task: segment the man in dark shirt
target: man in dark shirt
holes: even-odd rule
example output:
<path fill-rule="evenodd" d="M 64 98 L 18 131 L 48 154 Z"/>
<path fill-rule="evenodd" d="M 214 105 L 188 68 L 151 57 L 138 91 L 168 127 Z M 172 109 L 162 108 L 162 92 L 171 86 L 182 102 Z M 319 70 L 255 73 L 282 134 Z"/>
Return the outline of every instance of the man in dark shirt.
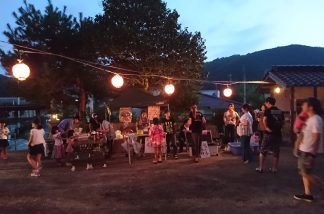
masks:
<path fill-rule="evenodd" d="M 176 160 L 178 158 L 177 154 L 177 150 L 175 130 L 175 122 L 173 118 L 172 119 L 171 114 L 169 110 L 166 110 L 164 113 L 164 117 L 162 120 L 163 127 L 164 131 L 166 134 L 167 152 L 167 153 L 169 156 L 171 151 L 171 147 L 172 145 L 172 150 L 173 156 Z"/>
<path fill-rule="evenodd" d="M 265 125 L 265 131 L 263 139 L 261 146 L 259 158 L 259 168 L 256 169 L 256 171 L 262 173 L 264 170 L 264 162 L 267 154 L 270 150 L 273 155 L 273 164 L 270 170 L 271 172 L 276 173 L 278 169 L 278 163 L 280 151 L 280 146 L 282 139 L 282 135 L 281 131 L 283 124 L 284 120 L 284 116 L 282 111 L 275 106 L 276 101 L 275 98 L 270 97 L 266 99 L 265 105 L 267 109 L 265 110 L 264 117 L 263 121 Z"/>
<path fill-rule="evenodd" d="M 192 122 L 190 129 L 192 133 L 193 146 L 192 151 L 193 151 L 193 155 L 195 158 L 194 160 L 197 164 L 199 161 L 201 145 L 201 136 L 204 124 L 206 123 L 206 120 L 202 113 L 198 111 L 198 109 L 197 105 L 193 105 L 191 108 L 191 111 L 189 117 L 191 118 Z"/>

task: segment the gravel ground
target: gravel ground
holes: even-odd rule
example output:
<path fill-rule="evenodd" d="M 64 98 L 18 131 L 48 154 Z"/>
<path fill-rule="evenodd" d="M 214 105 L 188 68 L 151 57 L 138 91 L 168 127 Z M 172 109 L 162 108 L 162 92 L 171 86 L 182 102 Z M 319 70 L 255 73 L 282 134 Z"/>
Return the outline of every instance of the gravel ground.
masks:
<path fill-rule="evenodd" d="M 85 162 L 79 161 L 76 172 L 72 172 L 67 168 L 59 168 L 53 160 L 45 160 L 41 177 L 37 178 L 29 177 L 30 170 L 26 163 L 24 152 L 11 153 L 8 161 L 0 161 L 0 213 L 85 213 L 187 213 L 275 213 L 324 213 L 324 194 L 315 190 L 316 200 L 313 204 L 293 200 L 293 194 L 302 192 L 302 185 L 296 169 L 296 159 L 291 156 L 290 148 L 283 148 L 279 174 L 274 175 L 269 173 L 259 174 L 253 171 L 257 165 L 256 161 L 248 165 L 243 165 L 239 157 L 227 154 L 203 160 L 198 164 L 192 163 L 183 153 L 179 160 L 170 160 L 158 165 L 152 165 L 151 159 L 135 160 L 133 165 L 129 166 L 125 157 L 115 156 L 108 168 L 101 168 L 98 164 L 93 171 L 85 171 Z M 318 156 L 316 164 L 318 169 L 322 169 L 324 158 Z M 316 174 L 324 179 L 324 170 L 318 170 Z"/>

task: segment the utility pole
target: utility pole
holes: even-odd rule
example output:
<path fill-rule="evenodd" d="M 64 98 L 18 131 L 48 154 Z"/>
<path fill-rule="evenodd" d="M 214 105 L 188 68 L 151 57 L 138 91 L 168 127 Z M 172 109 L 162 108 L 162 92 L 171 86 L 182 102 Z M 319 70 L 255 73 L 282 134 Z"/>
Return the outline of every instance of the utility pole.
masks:
<path fill-rule="evenodd" d="M 243 101 L 245 104 L 247 102 L 246 97 L 246 76 L 245 67 L 243 64 L 242 68 L 243 74 L 243 78 L 244 84 L 243 85 L 244 89 L 242 90 L 244 90 Z"/>

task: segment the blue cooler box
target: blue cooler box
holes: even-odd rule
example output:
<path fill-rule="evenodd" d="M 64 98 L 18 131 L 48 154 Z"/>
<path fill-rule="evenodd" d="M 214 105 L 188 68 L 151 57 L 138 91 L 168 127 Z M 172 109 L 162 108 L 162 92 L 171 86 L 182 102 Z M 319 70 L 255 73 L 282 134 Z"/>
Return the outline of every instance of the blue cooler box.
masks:
<path fill-rule="evenodd" d="M 230 150 L 233 155 L 237 155 L 237 156 L 242 154 L 242 150 L 241 143 L 239 142 L 231 142 L 233 143 L 228 143 L 228 144 L 230 148 Z"/>

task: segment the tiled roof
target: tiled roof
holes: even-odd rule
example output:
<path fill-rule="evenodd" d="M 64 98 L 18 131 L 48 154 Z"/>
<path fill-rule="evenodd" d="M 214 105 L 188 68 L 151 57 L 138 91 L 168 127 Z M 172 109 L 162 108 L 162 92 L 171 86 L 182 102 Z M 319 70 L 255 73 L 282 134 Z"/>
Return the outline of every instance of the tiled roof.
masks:
<path fill-rule="evenodd" d="M 271 79 L 272 80 L 277 84 L 281 85 L 285 87 L 308 86 L 324 86 L 324 65 L 312 66 L 301 66 L 297 65 L 295 66 L 273 66 L 271 70 L 267 73 L 264 79 L 267 80 Z"/>
<path fill-rule="evenodd" d="M 212 109 L 226 109 L 230 103 L 234 103 L 236 108 L 240 108 L 243 104 L 239 102 L 223 98 L 220 98 L 208 95 L 203 94 L 199 94 L 200 96 L 199 104 L 198 104 L 200 108 L 207 108 L 205 107 Z"/>

